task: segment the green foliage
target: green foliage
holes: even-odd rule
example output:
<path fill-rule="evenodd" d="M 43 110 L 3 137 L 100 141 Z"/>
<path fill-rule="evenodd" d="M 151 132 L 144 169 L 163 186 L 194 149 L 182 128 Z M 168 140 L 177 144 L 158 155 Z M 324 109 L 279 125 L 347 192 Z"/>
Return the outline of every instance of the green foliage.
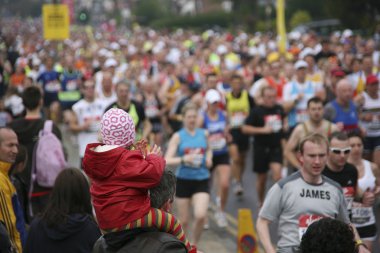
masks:
<path fill-rule="evenodd" d="M 212 13 L 205 13 L 197 15 L 191 16 L 175 16 L 163 18 L 155 21 L 151 23 L 151 26 L 158 29 L 167 28 L 208 28 L 213 26 L 228 27 L 231 25 L 232 15 L 224 12 L 214 12 Z"/>
<path fill-rule="evenodd" d="M 261 20 L 260 20 L 256 22 L 255 31 L 263 32 L 267 32 L 269 28 L 269 31 L 276 31 L 276 20 L 274 19 L 270 19 L 269 24 L 268 23 L 267 21 Z M 269 27 L 267 26 L 269 25 Z"/>
<path fill-rule="evenodd" d="M 329 2 L 335 2 L 335 0 L 320 0 L 316 1 L 294 0 L 286 0 L 286 6 L 285 10 L 286 18 L 288 21 L 297 11 L 302 10 L 307 11 L 310 15 L 313 20 L 316 20 L 329 18 L 327 11 L 326 13 L 327 8 L 326 4 Z"/>
<path fill-rule="evenodd" d="M 292 15 L 292 16 L 289 22 L 291 29 L 292 29 L 301 24 L 306 23 L 311 21 L 312 19 L 310 15 L 307 11 L 301 10 L 297 11 Z"/>
<path fill-rule="evenodd" d="M 376 0 L 363 0 L 359 1 L 355 0 L 335 0 L 333 1 L 328 1 L 326 5 L 327 13 L 331 16 L 333 16 L 341 20 L 344 27 L 348 27 L 352 29 L 362 28 L 366 29 L 373 28 L 376 24 L 376 18 L 380 10 L 380 1 Z"/>
<path fill-rule="evenodd" d="M 135 16 L 136 16 L 138 22 L 143 25 L 148 25 L 152 22 L 161 18 L 168 15 L 167 9 L 163 3 L 163 1 L 157 0 L 140 0 L 136 2 L 136 7 L 133 11 Z"/>

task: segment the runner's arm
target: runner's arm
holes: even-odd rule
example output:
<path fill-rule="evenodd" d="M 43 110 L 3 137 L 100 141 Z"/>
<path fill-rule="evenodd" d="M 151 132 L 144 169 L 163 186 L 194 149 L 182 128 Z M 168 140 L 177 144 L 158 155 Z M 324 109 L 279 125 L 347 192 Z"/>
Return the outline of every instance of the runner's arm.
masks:
<path fill-rule="evenodd" d="M 78 119 L 76 114 L 74 111 L 71 118 L 68 120 L 69 126 L 69 128 L 72 132 L 76 133 L 80 133 L 79 132 L 88 130 L 90 126 L 90 121 L 86 121 L 83 125 L 79 125 Z"/>
<path fill-rule="evenodd" d="M 208 132 L 206 129 L 205 134 L 207 142 L 206 159 L 206 167 L 210 169 L 211 169 L 212 166 L 213 152 L 211 148 L 208 136 L 209 136 Z"/>
<path fill-rule="evenodd" d="M 296 168 L 299 169 L 301 168 L 301 165 L 298 160 L 296 154 L 296 150 L 298 145 L 300 133 L 299 126 L 297 126 L 294 130 L 285 146 L 284 153 L 285 157 L 290 164 Z"/>
<path fill-rule="evenodd" d="M 203 114 L 198 114 L 197 119 L 197 127 L 201 128 L 205 128 L 204 123 L 204 118 Z"/>
<path fill-rule="evenodd" d="M 148 118 L 145 118 L 144 122 L 143 123 L 143 130 L 142 137 L 143 139 L 147 139 L 147 140 L 149 139 L 149 135 L 152 131 L 152 125 Z"/>
<path fill-rule="evenodd" d="M 376 179 L 376 187 L 374 191 L 376 197 L 380 197 L 380 170 L 376 163 L 371 163 L 371 167 L 374 175 Z"/>
<path fill-rule="evenodd" d="M 178 133 L 175 133 L 171 138 L 168 144 L 168 148 L 166 153 L 165 155 L 165 159 L 168 166 L 176 166 L 180 165 L 182 161 L 182 157 L 176 157 L 176 155 L 180 139 L 180 138 Z"/>
<path fill-rule="evenodd" d="M 259 217 L 256 225 L 259 238 L 263 246 L 266 253 L 275 253 L 276 251 L 272 244 L 270 237 L 269 228 L 269 224 L 272 222 L 262 217 Z"/>

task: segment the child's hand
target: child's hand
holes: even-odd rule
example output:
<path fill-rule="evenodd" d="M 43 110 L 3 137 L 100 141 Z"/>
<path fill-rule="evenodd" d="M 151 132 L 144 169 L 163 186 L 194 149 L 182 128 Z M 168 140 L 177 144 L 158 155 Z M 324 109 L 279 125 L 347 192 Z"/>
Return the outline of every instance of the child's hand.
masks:
<path fill-rule="evenodd" d="M 161 148 L 155 144 L 154 145 L 151 149 L 151 150 L 147 152 L 147 155 L 151 154 L 155 154 L 156 155 L 161 156 L 162 154 Z"/>
<path fill-rule="evenodd" d="M 136 142 L 135 146 L 136 148 L 136 149 L 140 150 L 142 154 L 144 157 L 144 158 L 148 155 L 147 148 L 148 142 L 144 139 L 139 140 L 141 141 Z"/>

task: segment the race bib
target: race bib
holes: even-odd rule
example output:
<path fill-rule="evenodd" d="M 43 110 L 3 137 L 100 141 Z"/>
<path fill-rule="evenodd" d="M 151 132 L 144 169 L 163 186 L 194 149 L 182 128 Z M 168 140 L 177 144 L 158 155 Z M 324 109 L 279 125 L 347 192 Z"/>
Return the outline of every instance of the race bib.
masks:
<path fill-rule="evenodd" d="M 266 115 L 264 118 L 265 125 L 267 125 L 271 127 L 274 133 L 279 132 L 282 128 L 282 121 L 280 115 Z"/>
<path fill-rule="evenodd" d="M 77 90 L 78 88 L 77 81 L 75 80 L 71 80 L 67 82 L 66 86 L 66 90 L 69 91 Z"/>
<path fill-rule="evenodd" d="M 301 240 L 303 235 L 306 231 L 307 229 L 312 223 L 321 219 L 325 217 L 323 216 L 317 215 L 313 215 L 303 214 L 305 215 L 300 215 L 299 220 L 298 218 L 299 224 L 299 239 Z"/>
<path fill-rule="evenodd" d="M 309 117 L 306 110 L 296 110 L 296 119 L 297 123 L 303 122 L 309 119 Z"/>
<path fill-rule="evenodd" d="M 375 131 L 380 129 L 380 115 L 373 115 L 373 117 L 372 121 L 368 123 L 368 129 L 371 130 Z"/>
<path fill-rule="evenodd" d="M 236 128 L 242 126 L 244 123 L 247 116 L 247 114 L 243 112 L 234 112 L 231 117 L 230 120 L 230 124 L 232 128 Z"/>
<path fill-rule="evenodd" d="M 347 206 L 347 208 L 349 211 L 352 210 L 353 203 L 355 192 L 355 191 L 354 187 L 343 187 L 343 191 L 345 198 Z"/>
<path fill-rule="evenodd" d="M 375 221 L 372 207 L 353 207 L 352 210 L 352 222 L 356 224 L 363 224 L 371 222 L 371 223 L 373 222 L 374 223 Z"/>
<path fill-rule="evenodd" d="M 157 117 L 159 113 L 159 109 L 155 106 L 151 105 L 153 106 L 146 106 L 145 109 L 145 113 L 146 117 L 151 118 Z"/>
<path fill-rule="evenodd" d="M 226 139 L 222 133 L 214 133 L 209 135 L 209 143 L 212 150 L 215 151 L 221 150 L 226 147 L 227 142 Z"/>
<path fill-rule="evenodd" d="M 188 167 L 197 168 L 201 168 L 203 163 L 205 154 L 205 150 L 202 148 L 185 148 L 184 153 L 185 155 L 190 154 L 194 154 L 194 157 L 191 163 L 186 165 L 190 166 Z"/>
<path fill-rule="evenodd" d="M 46 83 L 45 87 L 45 91 L 48 92 L 52 93 L 60 91 L 61 87 L 61 85 L 58 81 L 54 80 L 55 81 L 50 81 Z"/>

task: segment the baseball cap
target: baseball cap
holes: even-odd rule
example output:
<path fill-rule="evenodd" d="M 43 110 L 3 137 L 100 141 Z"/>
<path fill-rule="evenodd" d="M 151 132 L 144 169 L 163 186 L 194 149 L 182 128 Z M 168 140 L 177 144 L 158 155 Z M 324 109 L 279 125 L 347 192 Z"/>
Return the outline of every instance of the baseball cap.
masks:
<path fill-rule="evenodd" d="M 343 77 L 347 74 L 339 67 L 337 67 L 331 70 L 331 75 L 337 77 Z"/>
<path fill-rule="evenodd" d="M 107 68 L 112 67 L 116 67 L 117 65 L 117 61 L 115 59 L 111 58 L 110 58 L 106 60 L 104 64 L 104 67 Z"/>
<path fill-rule="evenodd" d="M 307 62 L 302 60 L 298 60 L 295 64 L 294 66 L 296 70 L 303 68 L 307 68 L 308 66 Z"/>
<path fill-rule="evenodd" d="M 205 98 L 208 103 L 213 104 L 213 103 L 221 101 L 221 97 L 218 91 L 214 89 L 211 89 L 207 91 L 205 95 Z"/>
<path fill-rule="evenodd" d="M 344 29 L 342 36 L 343 38 L 347 38 L 353 36 L 354 35 L 352 30 L 348 29 L 346 29 L 345 31 Z"/>
<path fill-rule="evenodd" d="M 116 108 L 112 108 L 105 113 L 102 118 L 100 124 L 101 125 L 100 130 L 103 143 L 107 145 L 125 146 L 129 146 L 133 144 L 135 140 L 135 126 L 132 117 L 128 113 L 121 109 Z"/>
<path fill-rule="evenodd" d="M 369 75 L 368 77 L 367 75 L 366 81 L 366 85 L 379 84 L 379 80 L 376 75 Z"/>
<path fill-rule="evenodd" d="M 300 52 L 299 57 L 302 59 L 306 58 L 305 57 L 310 55 L 314 57 L 315 56 L 315 52 L 312 48 L 308 47 L 304 49 Z"/>

